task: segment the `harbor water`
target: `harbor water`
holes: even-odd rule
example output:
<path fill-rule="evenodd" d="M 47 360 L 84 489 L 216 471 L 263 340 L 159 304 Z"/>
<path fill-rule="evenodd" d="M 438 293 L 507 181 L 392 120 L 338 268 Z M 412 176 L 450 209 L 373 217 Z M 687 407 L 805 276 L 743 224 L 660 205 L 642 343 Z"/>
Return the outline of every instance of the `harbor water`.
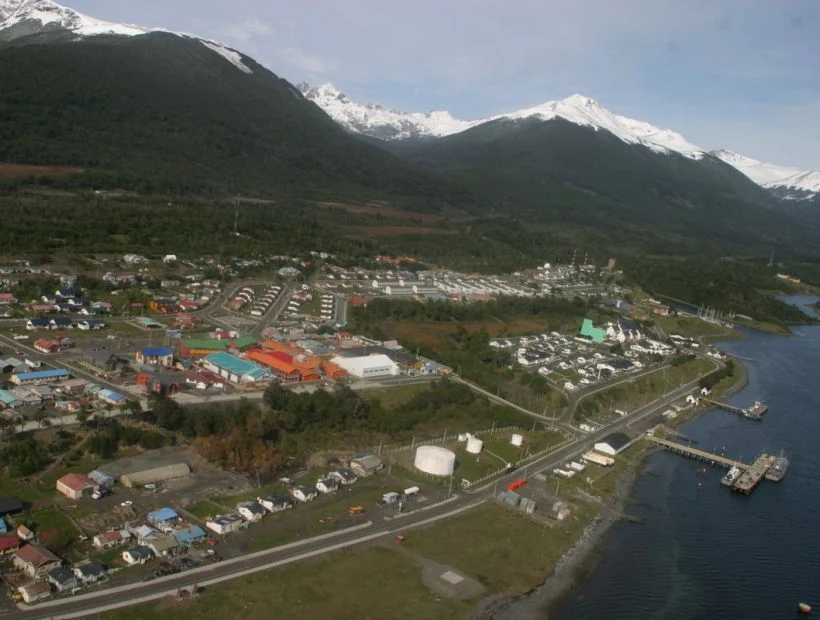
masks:
<path fill-rule="evenodd" d="M 626 511 L 642 521 L 615 523 L 603 543 L 599 563 L 581 586 L 550 617 L 559 620 L 693 620 L 721 618 L 743 620 L 796 618 L 798 602 L 804 601 L 820 608 L 820 424 L 820 326 L 797 326 L 791 338 L 751 331 L 744 340 L 724 343 L 720 347 L 753 361 L 743 362 L 749 373 L 749 385 L 728 400 L 743 407 L 759 399 L 769 404 L 769 412 L 762 421 L 753 421 L 716 409 L 680 429 L 704 450 L 716 451 L 750 462 L 763 450 L 777 455 L 783 449 L 792 462 L 786 477 L 779 484 L 764 480 L 751 496 L 736 495 L 719 483 L 725 470 L 718 468 L 701 475 L 703 464 L 668 453 L 656 453 L 649 458 Z M 504 617 L 545 618 L 546 610 L 538 609 L 537 591 L 530 599 L 513 605 Z M 817 299 L 796 297 L 786 299 L 810 312 L 805 305 Z"/>

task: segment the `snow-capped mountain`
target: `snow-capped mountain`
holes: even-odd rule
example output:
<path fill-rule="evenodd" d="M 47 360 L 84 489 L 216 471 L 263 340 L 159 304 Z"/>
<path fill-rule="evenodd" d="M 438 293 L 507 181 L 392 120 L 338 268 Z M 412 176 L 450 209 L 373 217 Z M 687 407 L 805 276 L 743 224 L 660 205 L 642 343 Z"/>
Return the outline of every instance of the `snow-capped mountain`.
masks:
<path fill-rule="evenodd" d="M 608 131 L 627 143 L 643 145 L 652 150 L 661 153 L 676 152 L 693 159 L 701 158 L 705 151 L 685 140 L 680 134 L 610 112 L 594 100 L 577 94 L 559 101 L 552 101 L 533 107 L 477 120 L 460 120 L 443 110 L 426 113 L 410 113 L 387 109 L 377 104 L 360 104 L 351 100 L 331 84 L 313 87 L 301 82 L 298 86 L 305 97 L 313 101 L 338 122 L 350 131 L 385 140 L 399 140 L 414 137 L 441 137 L 458 133 L 490 121 L 536 118 L 546 121 L 556 118 L 561 118 L 575 124 Z"/>
<path fill-rule="evenodd" d="M 349 131 L 384 140 L 398 140 L 420 137 L 439 137 L 461 132 L 484 121 L 465 121 L 454 118 L 448 111 L 435 111 L 427 113 L 411 113 L 388 109 L 376 104 L 361 104 L 353 101 L 330 84 L 313 87 L 303 82 L 296 86 L 307 99 L 313 101 L 330 116 Z"/>
<path fill-rule="evenodd" d="M 796 168 L 767 163 L 726 150 L 711 151 L 711 154 L 737 169 L 755 182 L 781 198 L 793 200 L 812 200 L 820 193 L 820 172 L 814 171 L 804 171 Z"/>
<path fill-rule="evenodd" d="M 134 37 L 149 34 L 151 30 L 130 25 L 107 22 L 90 17 L 50 0 L 0 0 L 0 41 L 10 41 L 38 35 L 46 35 L 50 34 L 67 36 L 75 40 L 81 40 L 87 37 L 106 35 Z M 220 43 L 182 33 L 170 33 L 179 36 L 197 40 L 245 73 L 253 72 L 243 61 L 240 53 Z"/>

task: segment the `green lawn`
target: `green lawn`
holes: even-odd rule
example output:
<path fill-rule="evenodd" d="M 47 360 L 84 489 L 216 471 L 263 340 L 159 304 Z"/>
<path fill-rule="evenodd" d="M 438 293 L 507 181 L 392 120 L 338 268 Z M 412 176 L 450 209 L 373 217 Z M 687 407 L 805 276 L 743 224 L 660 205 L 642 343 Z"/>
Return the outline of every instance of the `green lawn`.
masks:
<path fill-rule="evenodd" d="M 5 474 L 0 477 L 0 497 L 8 497 L 13 496 L 27 502 L 34 502 L 50 498 L 50 493 L 45 493 L 22 480 L 16 478 L 12 478 Z"/>
<path fill-rule="evenodd" d="M 491 590 L 513 596 L 521 594 L 544 581 L 561 555 L 572 545 L 593 515 L 592 509 L 582 506 L 564 522 L 550 527 L 537 524 L 526 517 L 495 504 L 487 504 L 462 516 L 445 520 L 429 528 L 407 532 L 405 545 L 426 557 L 452 566 L 477 579 Z"/>
<path fill-rule="evenodd" d="M 695 318 L 684 316 L 669 316 L 663 317 L 659 316 L 652 319 L 668 334 L 677 334 L 689 338 L 697 338 L 700 336 L 713 336 L 726 334 L 727 330 L 724 327 Z"/>
<path fill-rule="evenodd" d="M 413 559 L 382 546 L 348 551 L 329 557 L 292 565 L 283 569 L 268 571 L 208 588 L 198 599 L 183 603 L 163 602 L 132 608 L 93 617 L 111 620 L 146 620 L 161 617 L 165 620 L 222 620 L 240 614 L 243 620 L 267 620 L 271 618 L 286 618 L 290 620 L 369 620 L 411 617 L 418 620 L 435 620 L 464 617 L 472 606 L 472 602 L 455 602 L 433 594 L 422 582 L 420 571 Z"/>
<path fill-rule="evenodd" d="M 79 533 L 69 518 L 54 507 L 34 512 L 23 519 L 38 535 L 41 542 L 56 552 L 69 548 L 76 542 Z"/>
<path fill-rule="evenodd" d="M 378 400 L 381 405 L 386 409 L 392 409 L 408 402 L 418 393 L 426 391 L 430 389 L 428 384 L 414 384 L 414 385 L 363 390 L 358 392 L 361 397 L 368 402 Z"/>

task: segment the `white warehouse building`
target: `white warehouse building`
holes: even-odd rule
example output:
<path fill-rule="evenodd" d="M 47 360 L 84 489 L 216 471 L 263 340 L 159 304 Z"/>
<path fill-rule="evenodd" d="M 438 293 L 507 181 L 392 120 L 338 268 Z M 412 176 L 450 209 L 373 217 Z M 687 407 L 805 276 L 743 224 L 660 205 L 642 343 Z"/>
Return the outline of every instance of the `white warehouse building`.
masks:
<path fill-rule="evenodd" d="M 350 375 L 362 378 L 380 377 L 384 376 L 399 375 L 400 371 L 398 365 L 385 354 L 353 357 L 334 357 L 331 362 L 346 370 Z"/>

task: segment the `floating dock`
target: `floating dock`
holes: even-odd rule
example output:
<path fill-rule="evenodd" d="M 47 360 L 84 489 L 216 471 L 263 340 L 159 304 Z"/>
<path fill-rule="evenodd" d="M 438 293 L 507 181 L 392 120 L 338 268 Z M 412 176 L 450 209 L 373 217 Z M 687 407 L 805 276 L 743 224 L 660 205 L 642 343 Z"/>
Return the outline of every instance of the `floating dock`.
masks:
<path fill-rule="evenodd" d="M 703 401 L 724 410 L 740 415 L 745 418 L 759 421 L 768 412 L 768 406 L 760 401 L 756 401 L 752 406 L 745 408 L 738 407 L 730 404 L 712 400 L 707 398 L 702 398 Z"/>
<path fill-rule="evenodd" d="M 749 496 L 773 465 L 777 457 L 763 453 L 751 464 L 745 463 L 716 454 L 708 452 L 669 440 L 648 435 L 648 439 L 668 450 L 687 457 L 697 459 L 728 468 L 736 467 L 743 472 L 731 485 L 732 490 Z"/>

